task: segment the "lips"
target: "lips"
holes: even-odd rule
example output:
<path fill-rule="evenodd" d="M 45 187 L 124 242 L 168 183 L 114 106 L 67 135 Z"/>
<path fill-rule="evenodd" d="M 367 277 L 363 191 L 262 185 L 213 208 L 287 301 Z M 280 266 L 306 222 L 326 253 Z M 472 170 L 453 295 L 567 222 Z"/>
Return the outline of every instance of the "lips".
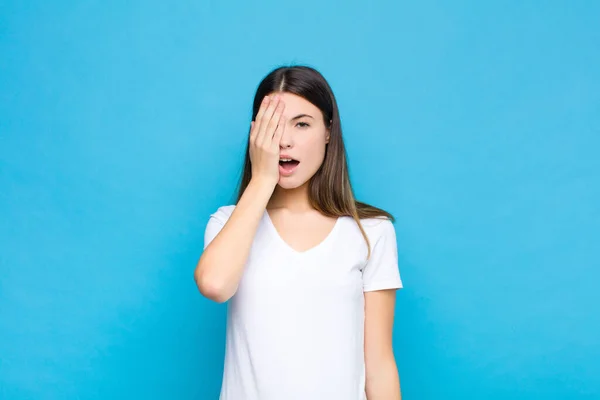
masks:
<path fill-rule="evenodd" d="M 288 175 L 292 174 L 299 164 L 299 161 L 294 159 L 290 157 L 280 157 L 279 166 L 280 173 L 283 175 Z"/>

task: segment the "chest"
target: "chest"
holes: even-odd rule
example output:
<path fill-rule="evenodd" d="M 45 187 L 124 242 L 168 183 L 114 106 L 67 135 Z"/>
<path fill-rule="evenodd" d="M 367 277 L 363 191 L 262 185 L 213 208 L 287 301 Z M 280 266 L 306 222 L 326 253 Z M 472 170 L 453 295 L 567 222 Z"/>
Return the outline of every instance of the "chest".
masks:
<path fill-rule="evenodd" d="M 312 249 L 317 247 L 322 243 L 329 240 L 329 236 L 334 236 L 337 232 L 338 226 L 343 218 L 335 218 L 327 217 L 315 212 L 301 216 L 293 216 L 282 213 L 265 213 L 264 220 L 265 230 L 278 238 L 283 246 L 287 247 L 294 253 L 298 254 L 307 253 Z"/>
<path fill-rule="evenodd" d="M 360 233 L 354 232 L 351 224 L 344 220 L 339 220 L 329 234 L 325 233 L 325 237 L 315 243 L 306 251 L 297 251 L 286 242 L 275 228 L 266 219 L 258 229 L 236 296 L 267 300 L 281 298 L 317 299 L 346 300 L 363 295 L 363 279 L 362 270 L 367 249 L 362 243 Z"/>

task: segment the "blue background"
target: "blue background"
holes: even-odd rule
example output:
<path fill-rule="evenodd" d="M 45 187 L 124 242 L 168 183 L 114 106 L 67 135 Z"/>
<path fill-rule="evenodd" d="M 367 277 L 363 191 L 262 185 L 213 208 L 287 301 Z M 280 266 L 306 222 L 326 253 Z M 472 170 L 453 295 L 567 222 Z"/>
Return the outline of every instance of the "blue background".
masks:
<path fill-rule="evenodd" d="M 600 3 L 593 1 L 320 2 L 112 1 L 2 1 L 0 13 L 0 399 L 216 399 L 221 382 L 226 307 L 204 300 L 196 290 L 192 272 L 200 255 L 207 216 L 222 204 L 231 204 L 240 171 L 253 93 L 262 76 L 279 64 L 304 63 L 317 67 L 329 80 L 339 101 L 354 187 L 359 198 L 389 210 L 395 215 L 402 275 L 406 288 L 399 293 L 394 342 L 405 399 L 600 399 L 600 155 Z"/>

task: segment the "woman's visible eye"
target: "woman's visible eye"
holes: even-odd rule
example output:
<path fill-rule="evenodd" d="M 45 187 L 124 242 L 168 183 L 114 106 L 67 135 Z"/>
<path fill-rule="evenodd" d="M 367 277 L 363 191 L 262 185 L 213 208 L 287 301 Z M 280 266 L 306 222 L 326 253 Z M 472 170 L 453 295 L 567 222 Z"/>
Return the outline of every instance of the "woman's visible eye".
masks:
<path fill-rule="evenodd" d="M 304 122 L 299 122 L 295 125 L 298 127 L 303 128 L 311 126 L 308 123 Z"/>

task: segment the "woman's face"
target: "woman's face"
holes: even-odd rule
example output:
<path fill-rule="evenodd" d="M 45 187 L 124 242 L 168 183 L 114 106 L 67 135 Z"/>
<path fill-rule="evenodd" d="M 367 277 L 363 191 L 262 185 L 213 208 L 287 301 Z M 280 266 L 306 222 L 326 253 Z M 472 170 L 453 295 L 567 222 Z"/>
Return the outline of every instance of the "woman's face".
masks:
<path fill-rule="evenodd" d="M 323 115 L 320 109 L 302 97 L 290 93 L 280 92 L 281 99 L 285 104 L 283 115 L 286 125 L 280 143 L 280 176 L 278 184 L 285 189 L 293 189 L 299 187 L 308 182 L 320 167 L 324 159 L 326 146 L 330 138 L 330 133 L 324 123 Z M 281 161 L 281 159 L 293 159 L 289 162 Z"/>

